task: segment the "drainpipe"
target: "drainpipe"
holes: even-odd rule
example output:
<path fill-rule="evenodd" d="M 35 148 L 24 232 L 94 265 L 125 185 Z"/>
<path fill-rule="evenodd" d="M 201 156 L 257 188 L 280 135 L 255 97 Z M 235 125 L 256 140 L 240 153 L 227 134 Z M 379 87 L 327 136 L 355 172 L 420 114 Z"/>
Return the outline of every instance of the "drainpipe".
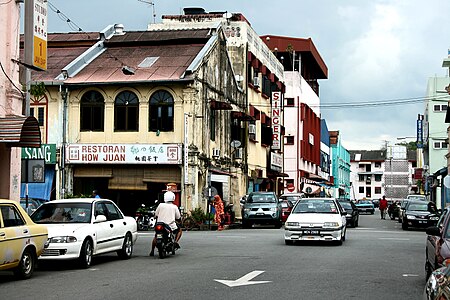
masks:
<path fill-rule="evenodd" d="M 67 99 L 68 91 L 67 87 L 65 87 L 61 86 L 60 93 L 61 91 L 61 95 L 63 102 L 63 120 L 62 129 L 63 127 L 62 136 L 61 159 L 61 183 L 60 198 L 63 199 L 65 198 L 66 190 L 66 178 L 65 163 L 66 149 L 67 137 L 66 139 L 67 133 Z"/>

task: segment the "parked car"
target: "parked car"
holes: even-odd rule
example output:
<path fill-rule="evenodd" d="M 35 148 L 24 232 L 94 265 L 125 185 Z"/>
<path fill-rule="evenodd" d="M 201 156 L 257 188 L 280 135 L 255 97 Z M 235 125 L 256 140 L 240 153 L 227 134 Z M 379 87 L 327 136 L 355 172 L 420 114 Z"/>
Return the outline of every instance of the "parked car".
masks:
<path fill-rule="evenodd" d="M 49 245 L 40 258 L 43 260 L 60 260 L 77 259 L 80 266 L 87 268 L 91 265 L 92 257 L 99 254 L 116 251 L 121 258 L 126 259 L 132 257 L 133 247 L 137 238 L 137 224 L 135 218 L 124 216 L 118 207 L 111 200 L 96 198 L 79 198 L 77 199 L 67 199 L 51 201 L 40 206 L 31 216 L 32 220 L 39 224 L 44 224 L 48 227 Z"/>
<path fill-rule="evenodd" d="M 48 231 L 46 227 L 42 225 L 38 225 L 33 222 L 23 208 L 15 201 L 0 199 L 0 270 L 12 270 L 17 277 L 22 279 L 26 279 L 32 276 L 38 258 L 42 253 L 47 245 Z"/>
<path fill-rule="evenodd" d="M 428 227 L 426 231 L 427 235 L 426 246 L 426 254 L 425 269 L 427 278 L 435 270 L 443 266 L 445 260 L 450 258 L 450 214 L 450 207 L 448 207 L 443 210 L 439 219 L 436 225 Z"/>
<path fill-rule="evenodd" d="M 411 227 L 418 227 L 425 228 L 431 226 L 435 226 L 439 219 L 439 216 L 437 212 L 430 212 L 428 209 L 428 203 L 424 201 L 420 201 L 408 200 L 404 210 L 402 213 L 402 229 L 406 230 Z"/>
<path fill-rule="evenodd" d="M 281 201 L 282 200 L 286 200 L 290 201 L 294 206 L 298 200 L 302 198 L 305 198 L 305 195 L 302 193 L 285 193 L 280 196 Z"/>
<path fill-rule="evenodd" d="M 360 213 L 364 212 L 372 214 L 374 214 L 375 210 L 374 204 L 369 200 L 360 200 L 355 204 Z"/>
<path fill-rule="evenodd" d="M 438 269 L 432 272 L 428 278 L 427 282 L 425 286 L 422 299 L 431 300 L 439 300 L 450 299 L 450 266 L 446 266 Z"/>
<path fill-rule="evenodd" d="M 371 200 L 374 205 L 374 208 L 378 208 L 379 206 L 379 199 L 373 199 Z"/>
<path fill-rule="evenodd" d="M 274 192 L 251 192 L 243 203 L 242 216 L 242 228 L 250 228 L 254 224 L 273 224 L 277 228 L 281 228 L 282 224 L 282 207 L 280 202 L 278 198 Z"/>
<path fill-rule="evenodd" d="M 25 210 L 30 216 L 41 204 L 41 203 L 34 199 L 30 198 L 28 200 L 28 209 L 27 211 L 26 204 L 26 199 L 20 199 L 20 203 L 21 207 L 25 209 Z"/>
<path fill-rule="evenodd" d="M 286 222 L 286 221 L 288 217 L 291 212 L 294 205 L 288 200 L 280 200 L 281 205 L 282 209 L 282 214 L 281 218 L 283 223 Z"/>
<path fill-rule="evenodd" d="M 357 227 L 359 222 L 359 211 L 356 206 L 352 201 L 344 200 L 339 200 L 339 202 L 342 207 L 346 212 L 347 226 Z"/>
<path fill-rule="evenodd" d="M 337 200 L 333 198 L 305 198 L 298 201 L 294 207 L 285 224 L 285 244 L 292 244 L 296 241 L 304 240 L 327 241 L 334 241 L 341 244 L 346 240 L 346 213 Z"/>

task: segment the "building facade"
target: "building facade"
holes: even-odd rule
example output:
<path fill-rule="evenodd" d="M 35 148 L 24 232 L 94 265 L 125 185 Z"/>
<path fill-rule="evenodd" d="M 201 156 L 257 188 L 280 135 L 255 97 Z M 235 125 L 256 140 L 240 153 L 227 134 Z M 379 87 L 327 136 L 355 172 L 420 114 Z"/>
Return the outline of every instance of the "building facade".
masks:
<path fill-rule="evenodd" d="M 350 199 L 350 171 L 351 173 L 350 164 L 350 154 L 348 150 L 343 147 L 340 136 L 339 135 L 339 131 L 329 131 L 330 137 L 331 152 L 332 154 L 331 166 L 333 181 L 332 179 L 334 191 L 333 189 L 334 194 L 332 196 L 336 198 Z"/>

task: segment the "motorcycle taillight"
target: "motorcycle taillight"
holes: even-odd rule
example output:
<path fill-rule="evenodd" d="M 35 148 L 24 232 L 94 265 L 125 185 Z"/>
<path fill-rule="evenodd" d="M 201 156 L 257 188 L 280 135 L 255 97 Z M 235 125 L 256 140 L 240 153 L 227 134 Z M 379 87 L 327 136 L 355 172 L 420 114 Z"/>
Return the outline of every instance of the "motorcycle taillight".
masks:
<path fill-rule="evenodd" d="M 163 226 L 158 224 L 158 225 L 155 226 L 155 230 L 160 231 L 161 231 L 163 230 Z"/>

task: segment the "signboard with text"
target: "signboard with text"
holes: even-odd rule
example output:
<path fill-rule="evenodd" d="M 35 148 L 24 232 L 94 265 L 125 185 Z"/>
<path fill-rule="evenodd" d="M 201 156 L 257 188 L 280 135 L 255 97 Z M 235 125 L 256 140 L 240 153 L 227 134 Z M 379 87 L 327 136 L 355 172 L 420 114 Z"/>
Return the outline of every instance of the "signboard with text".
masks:
<path fill-rule="evenodd" d="M 25 48 L 25 63 L 36 68 L 43 70 L 47 69 L 47 0 L 30 0 L 25 2 Z"/>
<path fill-rule="evenodd" d="M 272 149 L 276 150 L 280 150 L 281 148 L 281 119 L 282 101 L 282 97 L 281 92 L 272 92 L 272 128 L 273 132 L 272 139 Z"/>
<path fill-rule="evenodd" d="M 182 164 L 182 151 L 181 144 L 70 144 L 66 146 L 66 163 L 71 164 L 83 164 L 87 163 L 98 164 Z"/>
<path fill-rule="evenodd" d="M 24 159 L 32 160 L 37 159 L 41 159 L 45 161 L 45 164 L 56 164 L 56 144 L 41 144 L 41 148 L 35 148 L 23 147 L 22 150 L 21 158 Z"/>

